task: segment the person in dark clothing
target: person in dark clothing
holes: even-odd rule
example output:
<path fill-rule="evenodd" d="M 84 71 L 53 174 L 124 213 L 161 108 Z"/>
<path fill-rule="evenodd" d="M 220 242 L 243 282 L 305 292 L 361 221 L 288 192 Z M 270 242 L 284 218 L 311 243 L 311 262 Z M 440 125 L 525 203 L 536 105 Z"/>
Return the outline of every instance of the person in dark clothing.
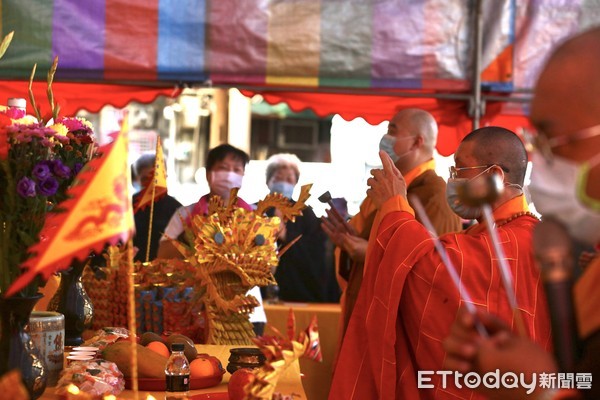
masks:
<path fill-rule="evenodd" d="M 136 231 L 133 241 L 134 245 L 138 250 L 133 260 L 142 262 L 154 260 L 157 256 L 159 241 L 170 219 L 177 209 L 181 207 L 181 203 L 173 197 L 166 194 L 154 204 L 152 223 L 152 229 L 150 241 L 150 248 L 147 261 L 146 257 L 148 242 L 148 236 L 150 224 L 150 216 L 151 206 L 138 210 L 134 215 Z M 155 154 L 146 154 L 141 156 L 132 166 L 132 180 L 139 182 L 142 189 L 146 187 L 147 183 L 152 177 L 152 173 L 155 163 Z M 133 196 L 133 204 L 134 204 L 143 191 L 140 191 Z"/>
<path fill-rule="evenodd" d="M 284 301 L 311 302 L 327 302 L 327 291 L 328 273 L 326 261 L 326 244 L 327 238 L 320 225 L 320 221 L 316 216 L 311 207 L 306 207 L 301 216 L 296 217 L 295 222 L 287 221 L 279 232 L 278 245 L 283 247 L 302 234 L 302 237 L 287 250 L 281 257 L 274 275 L 279 287 L 279 298 Z M 267 186 L 272 193 L 277 192 L 291 199 L 295 187 L 298 182 L 300 173 L 299 168 L 300 160 L 293 154 L 277 154 L 270 158 L 266 173 Z M 333 265 L 330 272 L 333 274 Z M 276 216 L 277 211 L 273 211 Z"/>

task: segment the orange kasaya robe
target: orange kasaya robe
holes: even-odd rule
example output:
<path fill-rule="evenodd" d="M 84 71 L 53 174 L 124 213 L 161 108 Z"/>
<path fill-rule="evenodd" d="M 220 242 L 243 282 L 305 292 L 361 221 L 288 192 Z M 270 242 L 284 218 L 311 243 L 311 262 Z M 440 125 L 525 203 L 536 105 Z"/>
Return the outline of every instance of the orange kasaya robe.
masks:
<path fill-rule="evenodd" d="M 432 224 L 439 234 L 450 232 L 458 232 L 461 228 L 461 220 L 451 209 L 447 203 L 445 194 L 446 184 L 443 179 L 435 173 L 435 161 L 432 159 L 417 166 L 404 175 L 408 196 L 414 196 L 420 200 Z M 348 255 L 338 247 L 336 251 L 336 267 L 338 282 L 342 290 L 340 301 L 342 308 L 342 317 L 340 321 L 339 346 L 344 335 L 356 302 L 362 282 L 364 271 L 364 266 L 362 262 L 351 260 Z M 366 197 L 360 206 L 360 212 L 352 218 L 349 222 L 361 238 L 368 240 L 370 235 L 377 212 L 377 208 L 370 197 Z M 347 277 L 340 277 L 340 265 L 346 262 L 351 262 L 351 269 Z"/>
<path fill-rule="evenodd" d="M 586 339 L 600 330 L 600 257 L 596 257 L 587 267 L 582 275 L 576 283 L 574 289 L 574 298 L 576 314 L 577 318 L 579 335 L 582 339 Z"/>
<path fill-rule="evenodd" d="M 441 371 L 445 355 L 441 342 L 448 334 L 457 312 L 461 299 L 425 228 L 415 220 L 414 213 L 404 198 L 398 196 L 386 201 L 377 217 L 370 239 L 363 285 L 345 337 L 332 384 L 329 399 L 354 399 L 358 400 L 379 399 L 475 399 L 481 397 L 470 390 L 454 387 L 454 379 L 449 379 L 446 388 L 442 387 L 441 375 L 430 375 L 433 389 L 417 389 L 417 371 Z M 550 322 L 542 282 L 531 252 L 532 231 L 537 220 L 525 214 L 506 222 L 512 215 L 528 210 L 523 196 L 518 196 L 503 204 L 494 211 L 499 237 L 512 272 L 517 299 L 528 334 L 532 339 L 546 349 L 551 347 Z M 460 233 L 452 233 L 441 236 L 441 240 L 475 305 L 498 316 L 514 327 L 513 314 L 499 275 L 496 258 L 485 225 L 480 224 Z"/>

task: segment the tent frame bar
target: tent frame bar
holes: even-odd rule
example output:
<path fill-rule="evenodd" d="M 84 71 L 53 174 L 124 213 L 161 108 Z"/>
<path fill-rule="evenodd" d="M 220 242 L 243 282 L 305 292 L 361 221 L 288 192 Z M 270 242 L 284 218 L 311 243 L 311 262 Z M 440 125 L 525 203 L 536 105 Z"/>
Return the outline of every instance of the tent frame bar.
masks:
<path fill-rule="evenodd" d="M 473 98 L 473 94 L 465 93 L 445 93 L 441 92 L 421 93 L 402 91 L 394 91 L 367 89 L 363 90 L 338 88 L 317 88 L 281 87 L 254 86 L 250 85 L 230 85 L 218 84 L 220 85 L 198 86 L 193 86 L 193 88 L 214 88 L 231 89 L 233 88 L 255 92 L 297 92 L 304 93 L 308 92 L 313 93 L 346 94 L 359 95 L 374 95 L 411 98 L 429 98 L 449 100 L 469 101 Z M 482 92 L 480 96 L 480 101 L 496 101 L 520 103 L 528 103 L 531 99 L 531 94 L 529 93 L 518 96 L 510 95 L 504 96 L 497 94 L 486 94 Z"/>

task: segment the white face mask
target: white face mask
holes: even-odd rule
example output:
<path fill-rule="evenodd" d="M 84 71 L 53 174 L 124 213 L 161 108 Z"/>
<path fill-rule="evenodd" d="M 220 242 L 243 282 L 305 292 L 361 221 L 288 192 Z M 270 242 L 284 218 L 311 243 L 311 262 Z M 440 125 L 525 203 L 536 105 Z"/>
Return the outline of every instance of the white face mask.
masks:
<path fill-rule="evenodd" d="M 243 175 L 238 174 L 232 171 L 211 171 L 211 177 L 210 188 L 213 193 L 218 195 L 224 199 L 224 200 L 228 200 L 230 196 L 230 192 L 232 188 L 240 188 L 243 180 Z"/>
<path fill-rule="evenodd" d="M 555 156 L 552 165 L 548 163 L 538 152 L 532 154 L 532 162 L 533 166 L 529 191 L 536 209 L 541 215 L 552 215 L 567 227 L 571 236 L 581 242 L 593 246 L 600 242 L 600 214 L 594 212 L 585 207 L 578 199 L 576 193 L 576 185 L 579 166 L 570 160 Z"/>
<path fill-rule="evenodd" d="M 399 138 L 400 139 L 388 134 L 384 134 L 381 139 L 379 145 L 379 150 L 386 152 L 390 157 L 395 164 L 403 157 L 412 152 L 412 150 L 409 150 L 400 155 L 394 152 L 394 148 L 397 141 L 400 140 L 415 139 L 411 136 Z"/>

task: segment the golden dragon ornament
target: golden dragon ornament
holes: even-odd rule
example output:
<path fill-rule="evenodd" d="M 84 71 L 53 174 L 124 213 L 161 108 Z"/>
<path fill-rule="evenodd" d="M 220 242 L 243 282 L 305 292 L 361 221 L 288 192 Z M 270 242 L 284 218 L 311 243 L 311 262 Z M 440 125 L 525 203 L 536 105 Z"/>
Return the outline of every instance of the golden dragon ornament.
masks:
<path fill-rule="evenodd" d="M 298 238 L 292 241 L 283 249 L 277 250 L 277 235 L 281 224 L 288 220 L 294 221 L 296 216 L 300 216 L 308 198 L 311 185 L 304 185 L 301 189 L 298 201 L 294 203 L 279 193 L 270 194 L 258 203 L 256 209 L 251 211 L 237 208 L 237 189 L 233 189 L 227 205 L 220 197 L 214 196 L 209 200 L 208 215 L 197 215 L 192 218 L 185 233 L 189 245 L 179 242 L 173 242 L 187 261 L 187 268 L 192 274 L 192 283 L 195 291 L 205 308 L 206 314 L 206 343 L 211 344 L 242 345 L 251 345 L 254 337 L 253 327 L 249 320 L 249 315 L 259 303 L 255 297 L 245 294 L 254 286 L 264 286 L 276 283 L 272 273 L 273 268 L 277 266 L 279 258 Z M 274 207 L 280 216 L 269 217 L 264 213 Z"/>

